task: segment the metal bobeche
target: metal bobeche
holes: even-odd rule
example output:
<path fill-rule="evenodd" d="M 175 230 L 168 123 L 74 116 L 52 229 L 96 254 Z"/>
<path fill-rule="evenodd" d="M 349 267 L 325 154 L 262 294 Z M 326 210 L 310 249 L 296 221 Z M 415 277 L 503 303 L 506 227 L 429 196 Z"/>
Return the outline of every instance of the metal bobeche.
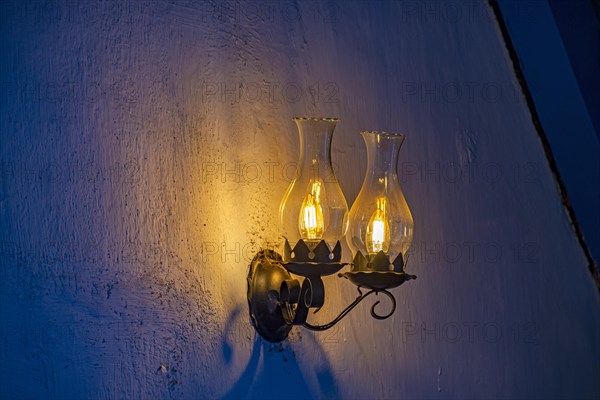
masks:
<path fill-rule="evenodd" d="M 365 257 L 359 250 L 355 256 L 353 261 L 352 268 L 352 272 L 363 271 L 385 271 L 404 272 L 404 267 L 405 265 L 402 253 L 400 253 L 393 262 L 390 262 L 389 256 L 384 252 L 380 251 L 374 255 L 368 255 Z"/>
<path fill-rule="evenodd" d="M 341 245 L 338 240 L 332 251 L 324 240 L 321 240 L 312 250 L 304 240 L 299 240 L 292 249 L 287 239 L 284 245 L 284 250 L 283 261 L 280 263 L 291 273 L 305 277 L 310 276 L 325 276 L 334 274 L 344 267 L 348 263 L 341 263 Z"/>
<path fill-rule="evenodd" d="M 359 287 L 365 288 L 377 291 L 383 291 L 397 287 L 409 280 L 416 279 L 416 275 L 411 275 L 403 272 L 385 271 L 349 271 L 349 272 L 337 274 L 341 277 L 347 278 L 349 280 L 354 284 Z"/>
<path fill-rule="evenodd" d="M 312 248 L 302 239 L 297 242 L 293 249 L 292 249 L 288 240 L 286 238 L 284 248 L 284 262 L 291 262 L 334 263 L 340 262 L 341 258 L 341 245 L 338 240 L 332 251 L 325 240 L 320 240 L 317 245 Z"/>
<path fill-rule="evenodd" d="M 411 275 L 404 272 L 405 263 L 401 252 L 392 263 L 388 255 L 381 251 L 374 255 L 368 255 L 365 257 L 359 250 L 355 256 L 351 271 L 338 274 L 338 276 L 346 278 L 359 287 L 366 288 L 377 291 L 382 291 L 396 287 L 411 279 L 416 279 L 416 275 Z"/>

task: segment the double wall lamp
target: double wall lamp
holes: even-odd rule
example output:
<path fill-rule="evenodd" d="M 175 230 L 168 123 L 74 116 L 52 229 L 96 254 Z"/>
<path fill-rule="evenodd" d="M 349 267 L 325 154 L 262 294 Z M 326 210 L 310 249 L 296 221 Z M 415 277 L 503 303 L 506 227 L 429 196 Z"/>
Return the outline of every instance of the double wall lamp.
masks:
<path fill-rule="evenodd" d="M 371 293 L 386 295 L 392 302 L 392 310 L 383 316 L 375 311 L 379 301 L 371 307 L 371 315 L 377 319 L 386 319 L 392 315 L 396 307 L 395 297 L 388 291 L 417 276 L 405 274 L 405 255 L 412 241 L 413 233 L 413 219 L 400 187 L 397 174 L 398 154 L 405 135 L 369 131 L 361 132 L 367 146 L 368 168 L 361 190 L 349 213 L 346 201 L 333 171 L 331 160 L 331 144 L 334 129 L 339 119 L 333 118 L 294 118 L 300 133 L 300 157 L 296 177 L 291 183 L 280 204 L 279 219 L 285 240 L 283 256 L 269 249 L 260 250 L 251 263 L 247 280 L 249 309 L 252 323 L 261 336 L 272 342 L 284 341 L 293 325 L 301 325 L 309 329 L 319 331 L 331 328 Z M 338 274 L 358 287 L 359 296 L 334 319 L 325 325 L 313 325 L 306 321 L 310 310 L 319 311 L 324 304 L 325 292 L 322 277 L 339 272 L 347 263 L 341 263 L 341 246 L 339 241 L 344 235 L 354 257 L 349 271 Z"/>

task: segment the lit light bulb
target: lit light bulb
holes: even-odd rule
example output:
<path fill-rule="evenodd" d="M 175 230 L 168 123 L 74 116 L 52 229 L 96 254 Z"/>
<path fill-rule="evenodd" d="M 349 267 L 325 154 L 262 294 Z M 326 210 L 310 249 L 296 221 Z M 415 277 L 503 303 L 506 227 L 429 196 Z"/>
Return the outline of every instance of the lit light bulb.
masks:
<path fill-rule="evenodd" d="M 310 187 L 310 192 L 305 197 L 302 204 L 299 215 L 299 228 L 302 239 L 306 239 L 314 241 L 322 239 L 324 230 L 324 220 L 320 197 L 321 185 L 321 181 L 317 180 L 312 183 Z"/>
<path fill-rule="evenodd" d="M 386 197 L 377 198 L 377 207 L 371 216 L 367 227 L 366 238 L 366 247 L 369 254 L 375 254 L 381 251 L 386 252 L 388 251 L 390 244 L 390 237 L 391 239 L 389 224 L 386 215 Z"/>

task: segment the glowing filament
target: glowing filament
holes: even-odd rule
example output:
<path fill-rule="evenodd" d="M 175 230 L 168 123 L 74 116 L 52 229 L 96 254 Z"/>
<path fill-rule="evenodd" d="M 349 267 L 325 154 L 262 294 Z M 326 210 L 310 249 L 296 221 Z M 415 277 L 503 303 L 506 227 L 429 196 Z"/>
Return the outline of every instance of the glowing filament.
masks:
<path fill-rule="evenodd" d="M 386 216 L 386 197 L 382 197 L 377 200 L 377 207 L 370 219 L 367 227 L 366 238 L 366 244 L 367 250 L 370 254 L 374 254 L 380 251 L 387 252 L 390 244 L 390 231 Z"/>
<path fill-rule="evenodd" d="M 302 239 L 308 239 L 313 240 L 322 238 L 324 230 L 324 220 L 320 197 L 321 181 L 316 181 L 312 183 L 310 191 L 306 196 L 302 204 L 299 217 L 299 227 Z"/>

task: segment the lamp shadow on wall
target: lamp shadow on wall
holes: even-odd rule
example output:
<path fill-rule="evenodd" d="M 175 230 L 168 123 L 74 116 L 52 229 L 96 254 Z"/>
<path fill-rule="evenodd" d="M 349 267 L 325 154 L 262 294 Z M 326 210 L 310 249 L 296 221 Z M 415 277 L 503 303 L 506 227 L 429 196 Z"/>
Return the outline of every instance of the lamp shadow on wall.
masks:
<path fill-rule="evenodd" d="M 253 328 L 247 314 L 247 305 L 243 304 L 236 307 L 230 314 L 225 326 L 224 332 L 233 332 L 236 326 L 245 326 L 247 332 L 253 333 L 252 346 L 250 358 L 245 368 L 235 383 L 221 398 L 226 399 L 255 398 L 297 398 L 302 399 L 315 397 L 324 398 L 339 398 L 338 389 L 325 352 L 320 344 L 312 333 L 303 336 L 303 340 L 310 341 L 303 347 L 312 349 L 312 354 L 321 362 L 313 364 L 316 383 L 316 387 L 308 383 L 305 377 L 310 371 L 302 371 L 294 352 L 293 345 L 283 342 L 279 344 L 273 344 L 263 339 Z M 232 337 L 224 334 L 221 338 L 221 357 L 226 365 L 231 365 L 237 343 L 232 343 Z"/>

